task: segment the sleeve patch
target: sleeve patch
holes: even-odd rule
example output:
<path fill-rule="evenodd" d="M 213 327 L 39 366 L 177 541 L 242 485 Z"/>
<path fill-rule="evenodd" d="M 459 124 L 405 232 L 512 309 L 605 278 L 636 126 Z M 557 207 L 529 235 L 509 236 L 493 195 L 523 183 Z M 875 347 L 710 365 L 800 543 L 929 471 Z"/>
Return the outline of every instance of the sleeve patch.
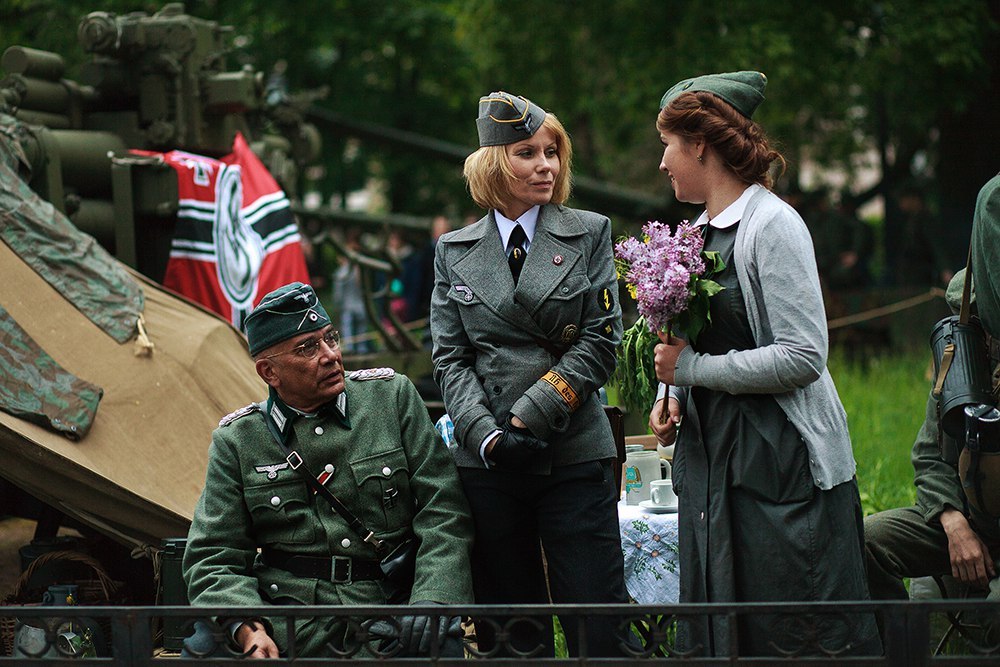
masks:
<path fill-rule="evenodd" d="M 613 307 L 614 303 L 611 291 L 609 288 L 603 288 L 599 294 L 598 299 L 598 304 L 601 310 L 608 313 Z"/>

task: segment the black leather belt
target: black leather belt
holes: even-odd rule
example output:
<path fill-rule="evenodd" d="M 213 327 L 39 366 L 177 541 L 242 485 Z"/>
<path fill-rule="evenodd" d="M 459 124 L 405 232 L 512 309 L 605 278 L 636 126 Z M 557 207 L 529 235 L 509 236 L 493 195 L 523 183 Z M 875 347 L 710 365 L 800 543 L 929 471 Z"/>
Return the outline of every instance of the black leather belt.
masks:
<path fill-rule="evenodd" d="M 384 575 L 378 561 L 354 558 L 345 556 L 321 557 L 300 555 L 266 548 L 263 553 L 265 565 L 285 570 L 297 576 L 331 581 L 335 583 L 350 583 L 354 581 L 382 579 Z"/>

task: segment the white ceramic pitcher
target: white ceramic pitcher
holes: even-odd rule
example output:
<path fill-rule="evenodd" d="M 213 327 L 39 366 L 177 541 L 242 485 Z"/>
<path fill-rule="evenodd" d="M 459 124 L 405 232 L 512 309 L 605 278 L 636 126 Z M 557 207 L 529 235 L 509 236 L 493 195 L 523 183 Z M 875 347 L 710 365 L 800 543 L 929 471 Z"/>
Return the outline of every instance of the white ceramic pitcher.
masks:
<path fill-rule="evenodd" d="M 642 501 L 650 499 L 650 482 L 663 478 L 667 462 L 661 459 L 659 454 L 656 450 L 628 451 L 623 466 L 623 480 L 625 492 L 626 505 L 637 505 Z"/>

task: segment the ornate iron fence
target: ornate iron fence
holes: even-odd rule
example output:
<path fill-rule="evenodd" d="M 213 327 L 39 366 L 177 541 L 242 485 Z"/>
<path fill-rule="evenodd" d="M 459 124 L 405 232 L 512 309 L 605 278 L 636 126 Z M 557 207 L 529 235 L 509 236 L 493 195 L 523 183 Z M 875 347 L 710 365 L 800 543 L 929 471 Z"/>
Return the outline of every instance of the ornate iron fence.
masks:
<path fill-rule="evenodd" d="M 300 606 L 239 608 L 48 606 L 0 607 L 0 629 L 4 643 L 0 664 L 66 664 L 68 659 L 85 659 L 89 663 L 127 666 L 162 665 L 164 659 L 180 665 L 230 664 L 245 659 L 230 643 L 231 624 L 208 619 L 267 617 L 277 635 L 289 635 L 282 656 L 270 664 L 371 664 L 422 664 L 453 665 L 467 660 L 487 664 L 568 664 L 679 663 L 695 665 L 795 664 L 916 666 L 942 664 L 980 665 L 1000 663 L 1000 603 L 980 600 L 937 600 L 931 601 L 835 603 L 765 603 L 652 606 L 628 605 L 589 605 L 304 607 Z M 462 636 L 451 645 L 431 644 L 421 656 L 409 656 L 399 640 L 405 621 L 403 614 L 416 617 L 443 631 L 445 618 L 459 616 L 464 619 Z M 292 628 L 308 619 L 317 619 L 324 634 L 332 638 L 319 658 L 303 657 Z M 715 633 L 726 640 L 713 647 L 678 640 L 692 627 L 709 622 L 728 631 Z M 619 633 L 614 655 L 594 655 L 588 635 L 597 629 Z M 858 628 L 871 626 L 873 616 L 881 630 L 882 648 L 859 650 Z M 765 634 L 751 643 L 741 633 L 741 619 L 751 617 L 759 628 L 761 619 L 768 619 Z M 164 629 L 182 639 L 199 630 L 197 643 L 187 642 L 185 650 L 164 650 Z M 575 636 L 574 645 L 554 650 L 548 640 L 555 616 L 560 619 L 555 635 Z M 490 627 L 496 643 L 488 649 L 477 640 L 474 627 Z M 382 620 L 378 633 L 371 624 Z M 844 631 L 829 633 L 831 625 Z"/>

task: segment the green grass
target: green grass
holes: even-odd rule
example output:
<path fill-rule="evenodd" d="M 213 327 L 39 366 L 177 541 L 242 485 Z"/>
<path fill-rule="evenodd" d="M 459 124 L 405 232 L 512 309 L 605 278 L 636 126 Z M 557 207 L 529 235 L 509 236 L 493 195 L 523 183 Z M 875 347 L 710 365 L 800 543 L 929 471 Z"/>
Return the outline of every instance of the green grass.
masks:
<path fill-rule="evenodd" d="M 923 421 L 927 397 L 930 389 L 929 371 L 930 351 L 916 350 L 893 354 L 885 353 L 860 359 L 850 357 L 842 350 L 832 350 L 829 361 L 829 368 L 847 413 L 855 458 L 858 464 L 857 475 L 864 512 L 868 514 L 886 509 L 911 505 L 915 498 L 910 453 L 914 439 Z"/>

